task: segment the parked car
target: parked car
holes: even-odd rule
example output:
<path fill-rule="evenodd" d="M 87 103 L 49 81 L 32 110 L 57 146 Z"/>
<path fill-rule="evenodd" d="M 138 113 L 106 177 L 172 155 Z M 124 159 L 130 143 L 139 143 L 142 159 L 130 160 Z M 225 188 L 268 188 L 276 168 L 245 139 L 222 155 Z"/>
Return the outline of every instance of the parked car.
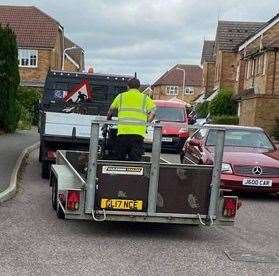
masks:
<path fill-rule="evenodd" d="M 228 126 L 221 126 L 226 129 L 225 134 L 224 154 L 223 158 L 221 180 L 221 188 L 234 191 L 265 192 L 270 193 L 275 192 L 279 192 L 279 149 L 273 143 L 267 134 L 261 128 L 240 126 Z M 213 164 L 214 148 L 216 141 L 216 130 L 213 130 L 214 125 L 204 125 L 204 127 L 196 132 L 186 141 L 181 153 L 181 162 L 193 164 Z"/>
<path fill-rule="evenodd" d="M 188 122 L 185 104 L 178 102 L 174 101 L 160 100 L 155 100 L 156 108 L 156 114 L 155 118 L 156 122 L 160 122 L 163 126 L 162 133 L 162 149 L 169 150 L 174 150 L 180 152 L 186 140 L 189 136 L 188 127 Z M 145 140 L 147 147 L 152 143 L 153 132 L 153 128 L 149 126 L 147 136 Z"/>

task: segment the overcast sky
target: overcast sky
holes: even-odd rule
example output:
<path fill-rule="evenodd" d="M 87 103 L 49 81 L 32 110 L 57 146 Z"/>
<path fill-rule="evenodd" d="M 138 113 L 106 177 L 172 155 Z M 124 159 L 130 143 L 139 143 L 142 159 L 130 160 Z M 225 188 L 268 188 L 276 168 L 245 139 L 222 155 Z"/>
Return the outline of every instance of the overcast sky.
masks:
<path fill-rule="evenodd" d="M 4 1 L 0 0 L 0 4 L 23 5 L 35 5 L 53 17 L 63 25 L 67 36 L 86 50 L 86 66 L 92 65 L 97 72 L 101 72 L 125 74 L 132 74 L 136 71 L 142 82 L 152 83 L 162 73 L 177 63 L 196 64 L 200 63 L 201 50 L 204 39 L 214 39 L 218 19 L 223 20 L 266 21 L 279 12 L 279 0 L 273 0 L 153 0 L 42 0 L 8 0 Z"/>

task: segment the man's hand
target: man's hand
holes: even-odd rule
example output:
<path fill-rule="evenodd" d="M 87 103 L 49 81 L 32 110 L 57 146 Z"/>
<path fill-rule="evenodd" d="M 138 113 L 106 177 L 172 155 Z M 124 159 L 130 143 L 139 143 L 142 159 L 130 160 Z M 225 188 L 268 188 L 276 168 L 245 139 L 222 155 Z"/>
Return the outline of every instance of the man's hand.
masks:
<path fill-rule="evenodd" d="M 113 115 L 113 110 L 114 109 L 110 108 L 107 114 L 107 120 L 111 120 Z"/>
<path fill-rule="evenodd" d="M 154 120 L 155 116 L 155 112 L 150 112 L 148 115 L 148 123 L 150 123 Z"/>

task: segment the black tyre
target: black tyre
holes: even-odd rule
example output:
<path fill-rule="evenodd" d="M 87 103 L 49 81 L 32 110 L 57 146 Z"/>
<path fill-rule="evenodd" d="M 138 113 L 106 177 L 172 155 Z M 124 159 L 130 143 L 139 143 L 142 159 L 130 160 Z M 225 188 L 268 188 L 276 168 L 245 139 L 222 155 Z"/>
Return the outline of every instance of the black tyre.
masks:
<path fill-rule="evenodd" d="M 58 206 L 57 199 L 57 185 L 56 183 L 52 183 L 52 208 L 55 210 L 57 210 L 57 204 Z"/>
<path fill-rule="evenodd" d="M 44 179 L 49 179 L 50 175 L 50 162 L 48 161 L 42 161 L 41 166 L 41 177 Z"/>
<path fill-rule="evenodd" d="M 59 204 L 57 204 L 57 208 L 56 213 L 58 218 L 61 219 L 65 219 L 65 215 L 63 211 L 63 210 Z"/>

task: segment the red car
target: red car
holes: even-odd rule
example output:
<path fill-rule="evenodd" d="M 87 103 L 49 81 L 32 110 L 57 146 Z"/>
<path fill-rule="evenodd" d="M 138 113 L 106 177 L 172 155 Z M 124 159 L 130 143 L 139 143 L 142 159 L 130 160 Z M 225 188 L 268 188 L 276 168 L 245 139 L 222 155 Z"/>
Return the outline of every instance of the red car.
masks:
<path fill-rule="evenodd" d="M 185 104 L 176 101 L 158 100 L 153 101 L 156 105 L 156 115 L 155 120 L 163 125 L 162 132 L 162 149 L 169 150 L 175 150 L 176 152 L 180 152 L 186 140 L 189 136 L 188 127 L 188 122 Z M 151 144 L 153 135 L 153 129 L 149 129 L 148 134 L 145 140 L 145 144 Z"/>
<path fill-rule="evenodd" d="M 267 134 L 261 128 L 238 126 L 220 126 L 226 129 L 223 161 L 221 179 L 221 188 L 234 191 L 265 192 L 270 193 L 279 192 L 279 149 L 273 143 Z M 216 143 L 216 130 L 212 129 L 212 125 L 204 125 L 204 128 L 197 131 L 186 141 L 181 153 L 181 163 L 204 164 L 206 165 L 213 164 L 214 146 Z"/>

